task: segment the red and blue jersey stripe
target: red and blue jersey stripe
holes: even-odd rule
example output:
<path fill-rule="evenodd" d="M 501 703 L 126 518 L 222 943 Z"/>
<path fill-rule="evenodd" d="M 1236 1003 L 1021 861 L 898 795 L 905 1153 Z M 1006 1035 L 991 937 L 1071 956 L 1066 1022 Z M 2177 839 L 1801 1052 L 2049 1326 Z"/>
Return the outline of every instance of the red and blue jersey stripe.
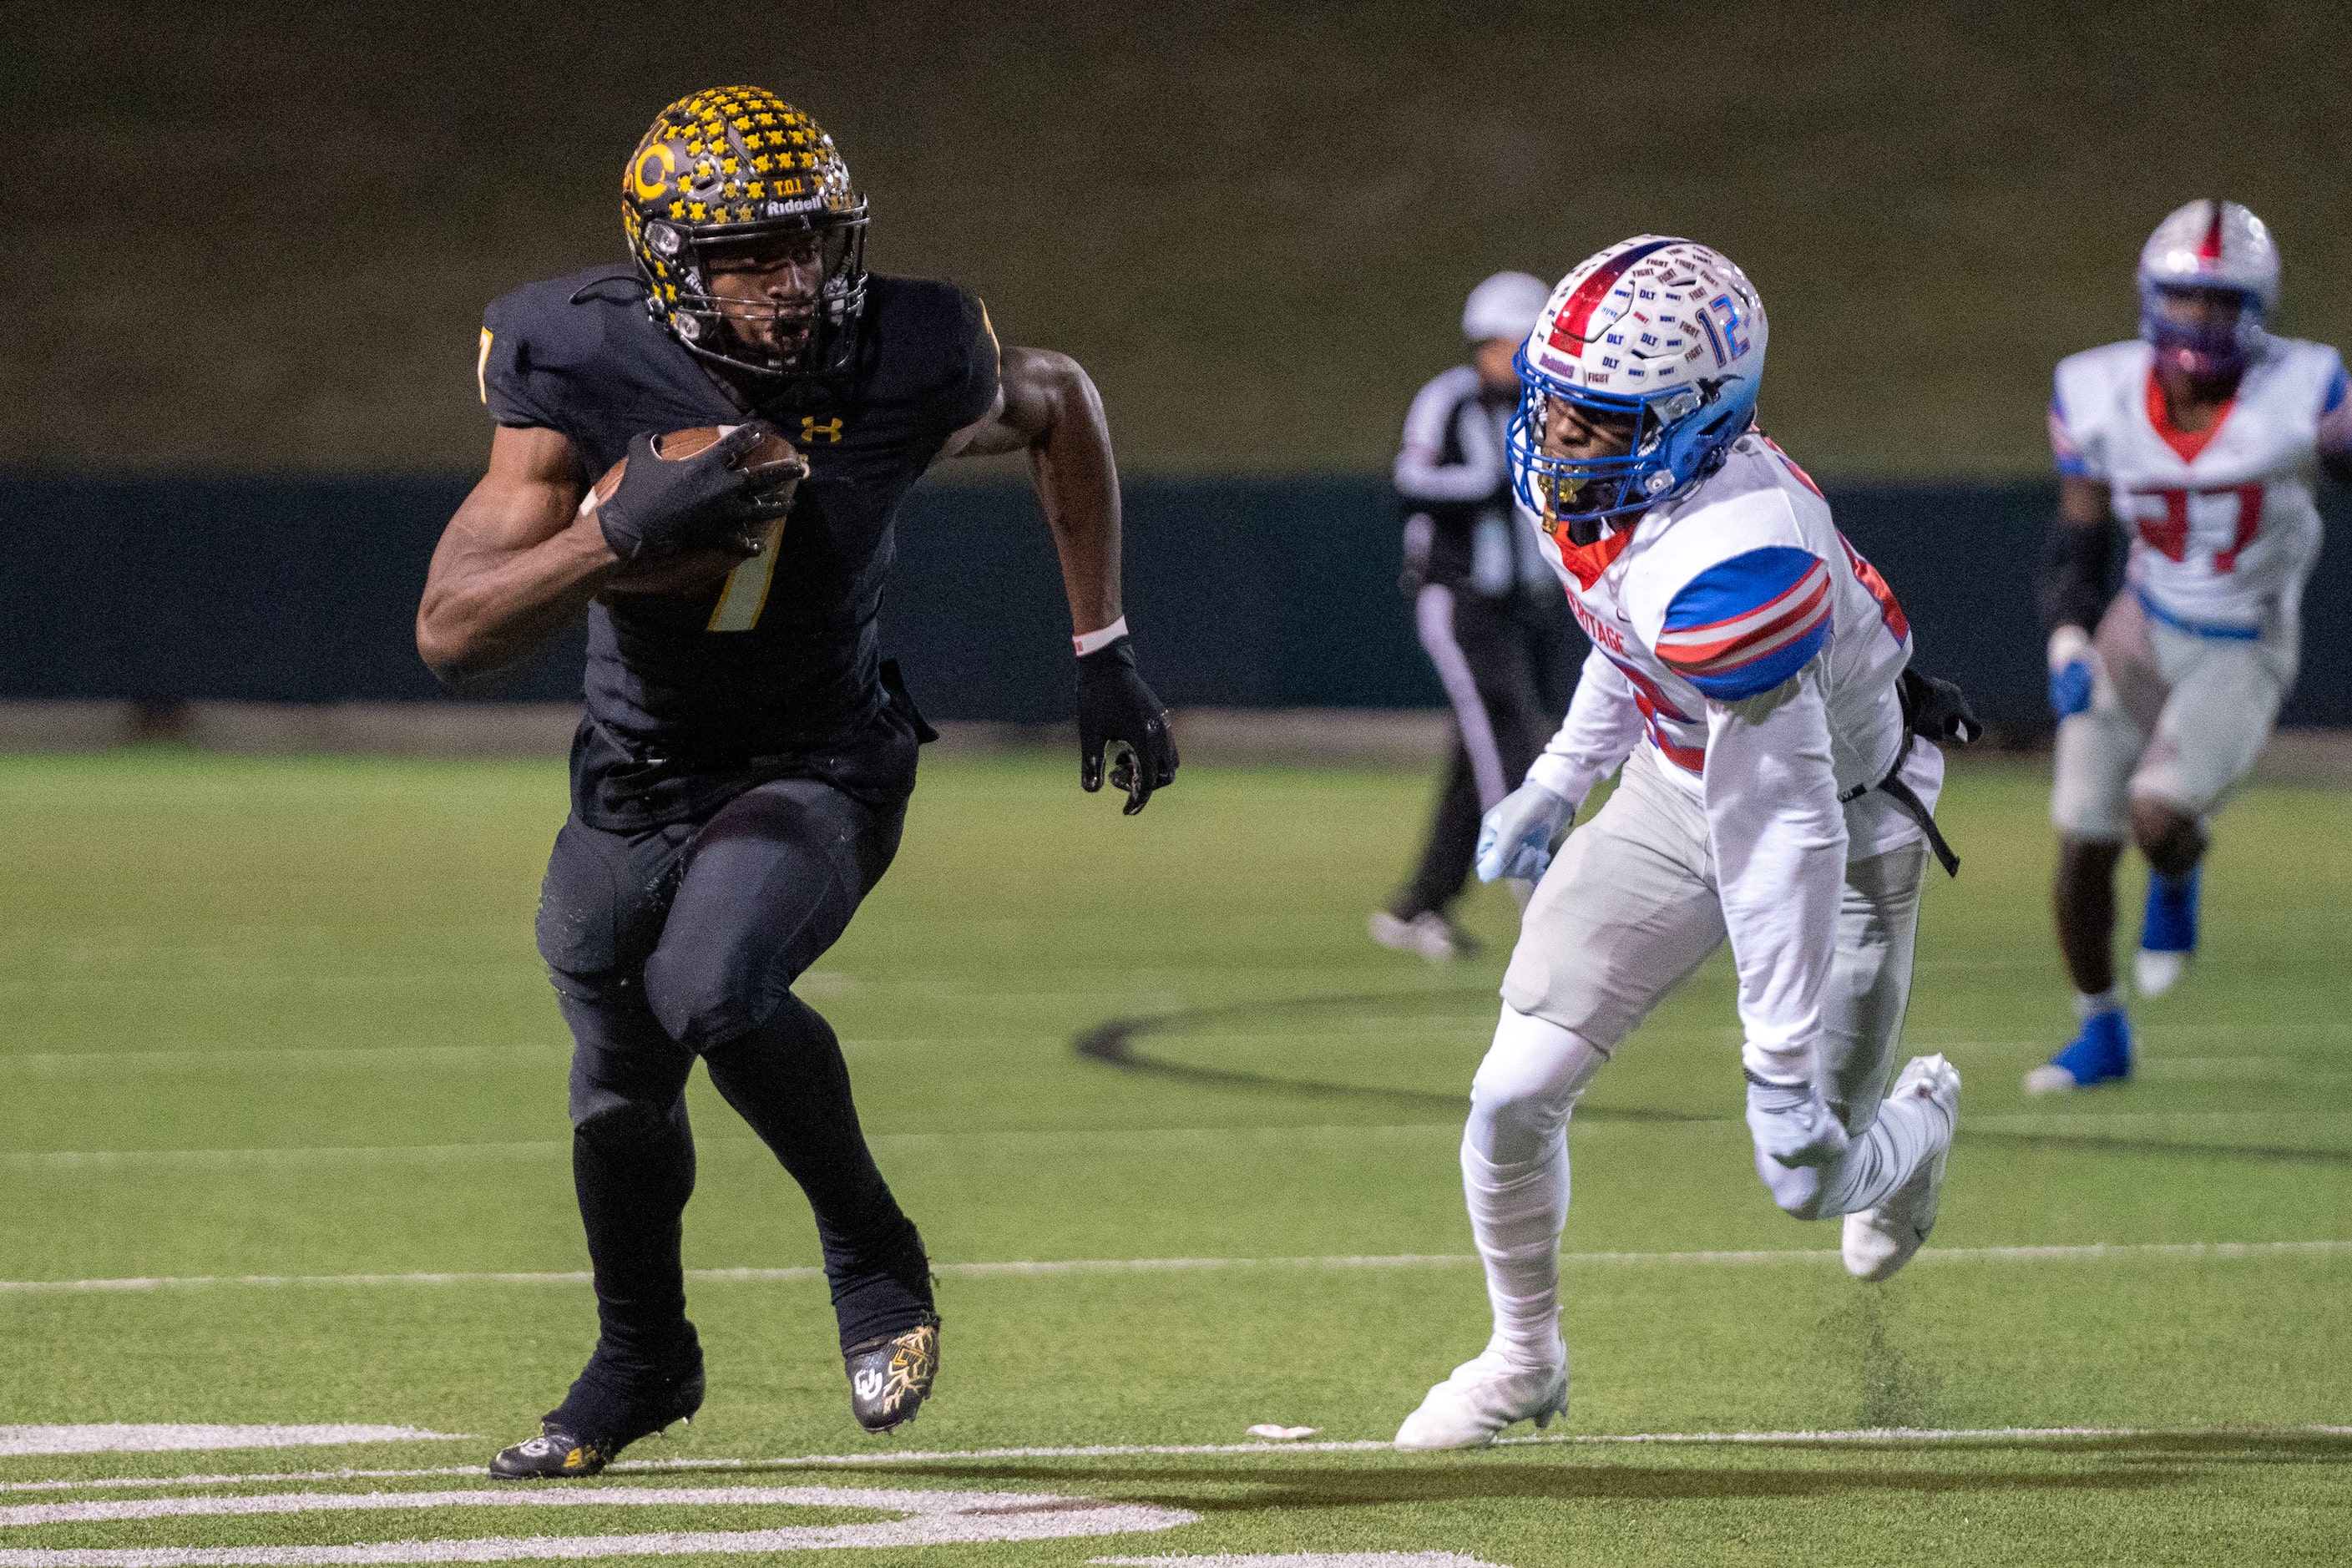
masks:
<path fill-rule="evenodd" d="M 1832 582 L 1828 563 L 1808 551 L 1791 545 L 1755 549 L 1710 566 L 1685 584 L 1671 602 L 1655 650 L 1660 658 L 1709 699 L 1736 700 L 1770 690 L 1801 671 L 1829 642 L 1832 628 Z"/>

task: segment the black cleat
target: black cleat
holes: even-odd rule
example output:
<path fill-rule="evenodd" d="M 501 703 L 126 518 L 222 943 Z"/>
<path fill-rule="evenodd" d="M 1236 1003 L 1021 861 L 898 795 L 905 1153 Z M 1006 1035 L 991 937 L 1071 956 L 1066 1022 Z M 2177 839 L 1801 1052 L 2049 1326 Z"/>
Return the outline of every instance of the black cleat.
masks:
<path fill-rule="evenodd" d="M 845 1353 L 845 1369 L 851 1384 L 853 1415 L 868 1434 L 883 1435 L 913 1419 L 932 1389 L 939 1363 L 939 1318 L 928 1315 L 924 1321 L 896 1334 L 866 1340 Z"/>
<path fill-rule="evenodd" d="M 623 1422 L 614 1436 L 590 1436 L 570 1430 L 568 1422 L 559 1423 L 553 1414 L 542 1422 L 541 1434 L 502 1450 L 489 1464 L 488 1474 L 495 1479 L 577 1479 L 595 1476 L 629 1444 L 644 1436 L 660 1433 L 673 1422 L 689 1422 L 703 1403 L 706 1388 L 704 1374 L 698 1370 L 665 1391 L 658 1404 L 645 1406 Z"/>
<path fill-rule="evenodd" d="M 552 1422 L 543 1422 L 541 1434 L 502 1450 L 490 1463 L 488 1473 L 495 1479 L 529 1479 L 583 1478 L 599 1474 L 618 1450 L 618 1446 L 606 1445 L 563 1431 Z"/>

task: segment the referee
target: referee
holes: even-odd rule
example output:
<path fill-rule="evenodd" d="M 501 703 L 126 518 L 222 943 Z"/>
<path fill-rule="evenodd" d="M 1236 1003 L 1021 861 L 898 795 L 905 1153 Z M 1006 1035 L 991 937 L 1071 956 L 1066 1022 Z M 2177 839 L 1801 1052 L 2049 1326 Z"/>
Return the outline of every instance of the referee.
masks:
<path fill-rule="evenodd" d="M 1477 944 L 1447 914 L 1468 878 L 1481 816 L 1517 784 L 1558 725 L 1581 651 L 1564 595 L 1510 493 L 1505 437 L 1521 389 L 1511 361 L 1549 300 L 1549 286 L 1525 272 L 1501 272 L 1471 291 L 1462 319 L 1471 359 L 1431 379 L 1411 404 L 1393 474 L 1403 516 L 1402 588 L 1412 597 L 1417 632 L 1447 694 L 1456 722 L 1451 756 L 1419 864 L 1412 881 L 1370 920 L 1370 935 L 1381 945 L 1440 961 L 1469 955 Z"/>

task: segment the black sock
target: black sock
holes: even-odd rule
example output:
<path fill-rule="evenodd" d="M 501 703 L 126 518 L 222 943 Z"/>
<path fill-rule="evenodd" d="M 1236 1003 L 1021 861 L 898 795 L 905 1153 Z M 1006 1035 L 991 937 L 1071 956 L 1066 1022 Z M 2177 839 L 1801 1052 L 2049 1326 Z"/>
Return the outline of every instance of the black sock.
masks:
<path fill-rule="evenodd" d="M 612 1436 L 611 1425 L 642 1392 L 645 1399 L 702 1364 L 698 1337 L 686 1311 L 681 1251 L 683 1210 L 696 1184 L 696 1161 L 683 1090 L 692 1057 L 663 1035 L 641 1002 L 597 1001 L 564 994 L 560 999 L 577 1040 L 572 1083 L 574 1181 L 596 1287 L 600 1335 L 594 1353 L 559 1413 L 586 1435 Z"/>
<path fill-rule="evenodd" d="M 829 1023 L 794 994 L 789 994 L 763 1025 L 703 1054 L 712 1084 L 763 1140 L 803 1188 L 814 1214 L 844 1349 L 914 1326 L 934 1315 L 928 1263 L 919 1232 L 899 1207 L 871 1158 L 858 1122 L 838 1041 Z"/>

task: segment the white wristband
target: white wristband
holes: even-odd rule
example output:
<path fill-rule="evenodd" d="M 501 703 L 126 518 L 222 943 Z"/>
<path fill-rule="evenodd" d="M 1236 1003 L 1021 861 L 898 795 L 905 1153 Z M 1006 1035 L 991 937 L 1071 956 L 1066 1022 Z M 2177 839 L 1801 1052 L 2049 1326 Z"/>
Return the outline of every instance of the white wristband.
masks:
<path fill-rule="evenodd" d="M 1073 642 L 1076 654 L 1081 658 L 1100 650 L 1129 633 L 1124 615 L 1108 626 L 1094 631 L 1074 636 Z"/>

